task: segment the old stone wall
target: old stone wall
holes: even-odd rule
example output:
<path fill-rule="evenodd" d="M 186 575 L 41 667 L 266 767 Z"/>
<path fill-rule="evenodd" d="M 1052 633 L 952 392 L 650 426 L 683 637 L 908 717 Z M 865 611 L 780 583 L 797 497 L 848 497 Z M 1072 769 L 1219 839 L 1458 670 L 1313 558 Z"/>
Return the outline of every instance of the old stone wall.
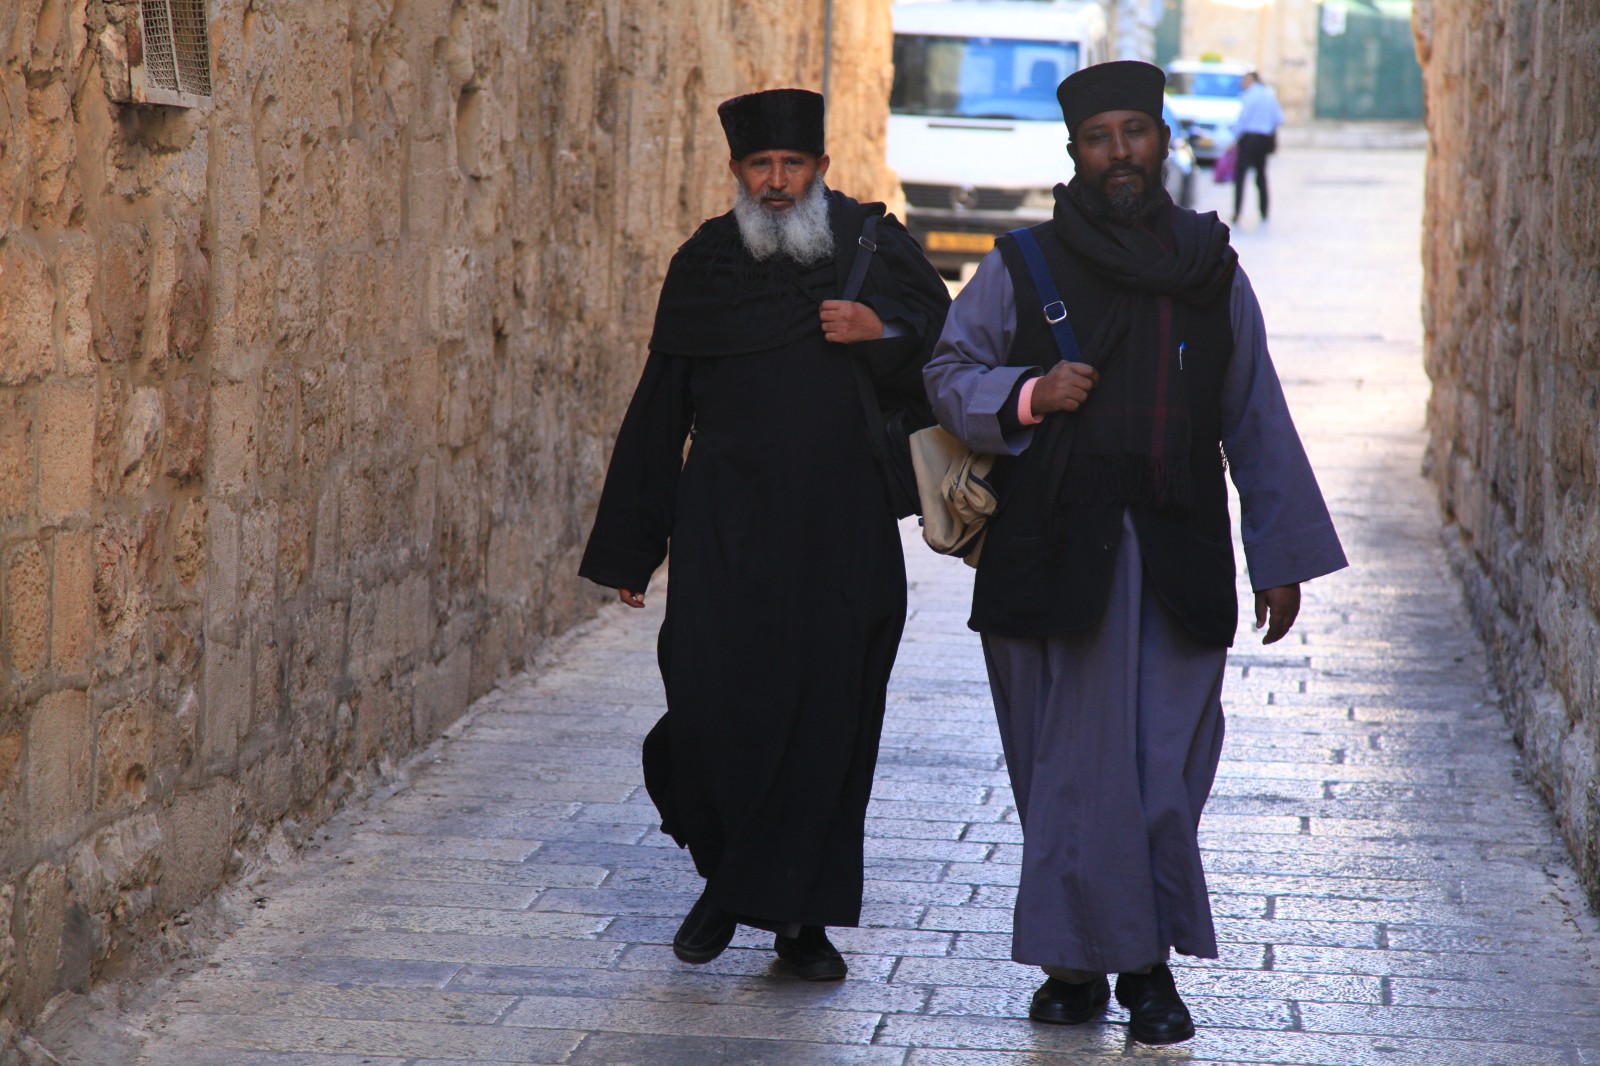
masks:
<path fill-rule="evenodd" d="M 1600 456 L 1600 64 L 1600 7 L 1587 0 L 1437 0 L 1416 5 L 1414 24 L 1425 75 L 1430 140 L 1425 233 L 1427 368 L 1432 379 L 1429 466 L 1449 519 L 1468 596 L 1504 683 L 1510 717 L 1539 790 L 1551 801 L 1594 900 L 1600 905 Z"/>
<path fill-rule="evenodd" d="M 127 103 L 138 0 L 16 0 L 0 6 L 0 997 L 4 1018 L 26 1022 L 57 989 L 82 987 L 168 920 L 203 900 L 276 834 L 289 841 L 418 746 L 605 597 L 573 576 L 616 424 L 636 376 L 666 258 L 703 217 L 723 211 L 731 193 L 715 102 L 738 91 L 821 81 L 825 0 L 594 0 L 582 4 L 511 0 L 209 0 L 214 97 L 200 110 Z M 889 51 L 887 0 L 836 0 L 833 184 L 881 197 Z"/>

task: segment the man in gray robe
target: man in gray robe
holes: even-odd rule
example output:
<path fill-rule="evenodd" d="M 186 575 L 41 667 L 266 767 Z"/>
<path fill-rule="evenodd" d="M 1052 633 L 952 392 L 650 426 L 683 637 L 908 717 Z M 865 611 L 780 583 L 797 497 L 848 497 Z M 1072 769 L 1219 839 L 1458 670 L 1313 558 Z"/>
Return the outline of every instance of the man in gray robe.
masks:
<path fill-rule="evenodd" d="M 1195 1030 L 1167 965 L 1168 952 L 1215 958 L 1217 947 L 1196 834 L 1224 740 L 1221 679 L 1238 620 L 1225 471 L 1240 492 L 1242 540 L 1267 644 L 1282 638 L 1298 613 L 1300 583 L 1344 567 L 1346 560 L 1288 411 L 1268 350 L 1259 306 L 1220 220 L 1173 205 L 1160 180 L 1170 132 L 1160 119 L 1164 75 L 1150 64 L 1117 61 L 1080 70 L 1058 88 L 1076 177 L 1057 189 L 1055 218 L 1030 230 L 1039 253 L 1033 268 L 1023 241 L 1003 236 L 956 300 L 923 378 L 940 423 L 976 450 L 995 453 L 1000 507 L 989 526 L 975 583 L 972 626 L 981 636 L 1024 840 L 1012 956 L 1047 973 L 1029 1009 L 1035 1021 L 1073 1024 L 1099 1016 L 1109 1000 L 1111 972 L 1134 1039 L 1155 1045 L 1186 1040 Z M 1064 312 L 1080 351 L 1063 356 L 1051 324 Z"/>

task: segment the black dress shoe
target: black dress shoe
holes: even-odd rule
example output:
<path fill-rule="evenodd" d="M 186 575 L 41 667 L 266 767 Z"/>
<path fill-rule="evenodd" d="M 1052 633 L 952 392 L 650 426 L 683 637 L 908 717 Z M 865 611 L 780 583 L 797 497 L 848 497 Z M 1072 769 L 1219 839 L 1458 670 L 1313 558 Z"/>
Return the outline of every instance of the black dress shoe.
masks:
<path fill-rule="evenodd" d="M 847 974 L 847 966 L 841 955 L 829 940 L 823 927 L 815 926 L 803 926 L 798 937 L 792 938 L 781 935 L 775 937 L 774 948 L 779 958 L 788 963 L 800 979 L 808 981 L 829 981 L 843 979 Z"/>
<path fill-rule="evenodd" d="M 1110 999 L 1110 987 L 1106 978 L 1103 976 L 1085 983 L 1073 983 L 1050 977 L 1033 994 L 1028 1017 L 1034 1021 L 1055 1024 L 1081 1024 L 1102 1013 Z"/>
<path fill-rule="evenodd" d="M 1118 974 L 1115 991 L 1116 1000 L 1130 1012 L 1130 1031 L 1134 1040 L 1145 1044 L 1158 1045 L 1181 1042 L 1194 1036 L 1195 1030 L 1191 1015 L 1178 993 L 1169 966 L 1162 964 L 1154 967 L 1148 974 Z"/>
<path fill-rule="evenodd" d="M 702 896 L 693 906 L 674 937 L 673 950 L 677 958 L 686 963 L 704 964 L 718 957 L 728 946 L 736 929 L 737 923 L 732 915 L 711 905 Z"/>

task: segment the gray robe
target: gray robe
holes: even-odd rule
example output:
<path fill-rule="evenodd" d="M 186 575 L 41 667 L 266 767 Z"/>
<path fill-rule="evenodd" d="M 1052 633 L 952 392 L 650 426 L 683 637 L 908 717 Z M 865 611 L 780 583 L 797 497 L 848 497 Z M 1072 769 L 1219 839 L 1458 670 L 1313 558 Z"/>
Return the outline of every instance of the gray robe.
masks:
<path fill-rule="evenodd" d="M 1224 730 L 1221 693 L 1226 650 L 1199 644 L 1175 623 L 1144 582 L 1137 537 L 1126 517 L 1111 599 L 1097 630 L 1043 640 L 982 636 L 993 696 L 1025 842 L 1012 942 L 1014 960 L 1061 970 L 1125 972 L 1163 961 L 1169 948 L 1197 957 L 1216 957 L 1217 947 L 1197 839 L 1198 822 L 1219 761 Z M 1293 423 L 1267 348 L 1262 313 L 1242 268 L 1230 296 L 1235 347 L 1222 388 L 1223 442 L 1241 505 L 1241 536 L 1253 588 L 1260 590 L 1307 581 L 1348 565 Z M 1031 444 L 1031 427 L 1006 435 L 997 415 L 1029 368 L 1003 366 L 1016 330 L 1016 308 L 1010 277 L 997 252 L 989 254 L 954 303 L 924 380 L 939 423 L 976 450 L 1018 455 Z"/>

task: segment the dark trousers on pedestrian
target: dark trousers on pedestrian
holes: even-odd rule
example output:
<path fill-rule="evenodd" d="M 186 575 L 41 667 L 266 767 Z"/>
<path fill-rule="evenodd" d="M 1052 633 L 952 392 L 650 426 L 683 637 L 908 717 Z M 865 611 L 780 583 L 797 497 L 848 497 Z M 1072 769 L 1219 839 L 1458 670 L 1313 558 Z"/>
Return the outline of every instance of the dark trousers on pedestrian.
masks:
<path fill-rule="evenodd" d="M 1238 220 L 1241 212 L 1247 173 L 1254 169 L 1256 175 L 1256 185 L 1258 192 L 1260 217 L 1264 220 L 1268 219 L 1269 199 L 1267 179 L 1267 159 L 1275 146 L 1275 136 L 1271 134 L 1245 133 L 1238 137 L 1235 171 L 1234 221 Z"/>

